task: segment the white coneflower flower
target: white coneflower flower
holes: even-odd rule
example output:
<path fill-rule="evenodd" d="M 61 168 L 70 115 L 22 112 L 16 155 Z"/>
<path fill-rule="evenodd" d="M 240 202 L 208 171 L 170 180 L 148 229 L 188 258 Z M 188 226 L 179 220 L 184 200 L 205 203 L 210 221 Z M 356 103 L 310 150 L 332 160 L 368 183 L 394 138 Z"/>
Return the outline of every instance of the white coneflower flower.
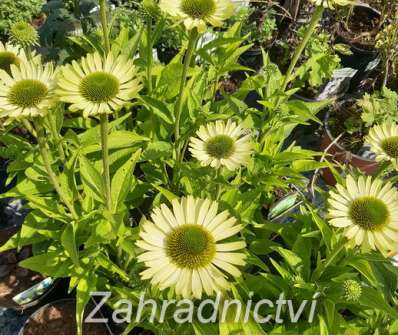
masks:
<path fill-rule="evenodd" d="M 159 7 L 168 14 L 177 18 L 183 20 L 184 24 L 188 30 L 195 28 L 200 32 L 205 32 L 207 23 L 214 26 L 222 26 L 224 21 L 233 15 L 234 11 L 234 6 L 231 0 L 160 0 Z"/>
<path fill-rule="evenodd" d="M 219 120 L 205 126 L 201 126 L 197 133 L 198 138 L 191 137 L 190 142 L 190 151 L 194 157 L 200 161 L 202 166 L 206 166 L 209 165 L 216 168 L 223 166 L 232 171 L 248 163 L 252 150 L 251 136 L 248 132 L 248 130 L 230 120 L 225 123 Z"/>
<path fill-rule="evenodd" d="M 377 125 L 371 128 L 365 142 L 371 146 L 371 150 L 376 154 L 376 161 L 391 161 L 395 167 L 398 167 L 398 125 L 395 123 L 386 123 L 382 125 Z"/>
<path fill-rule="evenodd" d="M 13 24 L 10 28 L 10 39 L 14 45 L 16 44 L 22 47 L 28 47 L 38 45 L 39 35 L 35 28 L 30 24 L 26 22 L 20 21 L 22 22 L 17 22 Z"/>
<path fill-rule="evenodd" d="M 0 40 L 0 69 L 10 73 L 10 68 L 11 64 L 18 65 L 23 61 L 27 61 L 24 53 L 23 50 L 9 43 L 3 44 Z"/>
<path fill-rule="evenodd" d="M 136 96 L 141 88 L 141 83 L 137 76 L 137 69 L 131 60 L 122 55 L 115 57 L 110 53 L 105 60 L 97 53 L 89 54 L 79 62 L 74 61 L 70 64 L 63 67 L 58 82 L 58 86 L 57 93 L 60 100 L 71 104 L 70 109 L 73 111 L 83 111 L 83 117 L 94 116 L 100 114 L 109 114 L 120 109 Z"/>
<path fill-rule="evenodd" d="M 160 289 L 175 288 L 176 294 L 187 298 L 195 297 L 200 299 L 204 292 L 209 296 L 230 288 L 225 272 L 235 277 L 239 277 L 241 273 L 237 266 L 245 265 L 245 254 L 237 251 L 245 248 L 245 241 L 220 242 L 234 236 L 242 229 L 242 225 L 237 225 L 235 217 L 231 217 L 228 211 L 218 212 L 218 203 L 207 199 L 198 199 L 188 196 L 179 200 L 175 199 L 172 203 L 172 210 L 163 204 L 154 210 L 151 216 L 152 221 L 145 221 L 140 232 L 140 240 L 135 244 L 146 251 L 138 256 L 138 260 L 144 263 L 147 269 L 142 272 L 141 276 L 143 280 L 150 279 L 152 284 L 160 287 Z"/>
<path fill-rule="evenodd" d="M 37 58 L 33 61 L 23 62 L 18 66 L 12 64 L 10 67 L 10 74 L 3 70 L 0 70 L 0 116 L 11 117 L 9 118 L 29 117 L 44 116 L 47 112 L 54 102 L 54 90 L 56 86 L 54 67 L 52 63 L 42 64 L 40 58 Z"/>
<path fill-rule="evenodd" d="M 309 0 L 317 6 L 322 6 L 325 8 L 334 9 L 336 5 L 339 6 L 346 6 L 354 3 L 353 2 L 352 0 Z"/>
<path fill-rule="evenodd" d="M 330 224 L 336 227 L 344 228 L 344 235 L 356 245 L 363 245 L 372 249 L 378 249 L 384 253 L 391 250 L 395 250 L 398 240 L 398 192 L 390 182 L 386 183 L 382 180 L 378 179 L 373 180 L 370 176 L 366 178 L 362 176 L 355 180 L 350 174 L 346 179 L 346 186 L 337 185 L 337 192 L 330 191 L 329 210 Z"/>

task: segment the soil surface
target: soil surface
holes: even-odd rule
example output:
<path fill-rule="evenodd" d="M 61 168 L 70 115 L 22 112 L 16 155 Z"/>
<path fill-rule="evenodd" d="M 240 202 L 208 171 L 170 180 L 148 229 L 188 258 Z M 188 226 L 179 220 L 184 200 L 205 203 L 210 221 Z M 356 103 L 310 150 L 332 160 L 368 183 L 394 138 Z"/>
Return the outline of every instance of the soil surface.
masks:
<path fill-rule="evenodd" d="M 43 275 L 37 273 L 18 266 L 18 262 L 19 262 L 32 256 L 31 248 L 25 247 L 19 253 L 15 249 L 0 254 L 0 306 L 11 307 L 19 307 L 12 299 L 13 297 L 22 292 L 37 284 L 45 278 Z"/>
<path fill-rule="evenodd" d="M 51 305 L 44 309 L 40 310 L 30 318 L 24 328 L 22 335 L 76 335 L 75 301 L 69 301 L 62 304 Z M 93 324 L 84 324 L 83 329 L 83 335 L 110 335 L 105 325 L 91 323 Z"/>
<path fill-rule="evenodd" d="M 342 37 L 344 39 L 352 44 L 364 49 L 371 50 L 374 48 L 376 35 L 380 30 L 382 28 L 381 17 L 367 8 L 361 7 L 354 7 L 354 10 L 349 19 L 347 23 L 338 23 L 338 32 Z"/>

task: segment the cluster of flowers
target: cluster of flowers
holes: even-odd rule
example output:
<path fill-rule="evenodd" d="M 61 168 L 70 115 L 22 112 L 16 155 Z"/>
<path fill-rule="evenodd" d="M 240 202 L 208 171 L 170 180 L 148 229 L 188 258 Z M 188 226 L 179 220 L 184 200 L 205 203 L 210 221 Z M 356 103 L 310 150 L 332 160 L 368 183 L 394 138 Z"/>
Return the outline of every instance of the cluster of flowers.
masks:
<path fill-rule="evenodd" d="M 146 269 L 141 273 L 142 278 L 163 289 L 174 288 L 177 294 L 187 298 L 193 297 L 200 298 L 205 293 L 209 295 L 230 288 L 226 273 L 238 278 L 241 273 L 238 267 L 245 264 L 244 241 L 238 240 L 222 243 L 226 239 L 235 237 L 243 228 L 228 211 L 219 212 L 217 202 L 206 199 L 197 199 L 189 196 L 172 202 L 171 209 L 164 204 L 154 209 L 150 219 L 141 224 L 140 240 L 135 244 L 144 251 L 138 256 L 138 260 L 145 264 Z M 15 40 L 19 40 L 19 47 L 12 44 L 0 45 L 0 117 L 12 120 L 43 117 L 56 102 L 68 103 L 71 111 L 83 113 L 86 118 L 110 113 L 119 110 L 138 95 L 142 86 L 138 70 L 131 59 L 121 55 L 93 53 L 60 68 L 55 68 L 52 63 L 43 64 L 40 56 L 26 50 L 36 42 L 36 37 L 29 33 L 29 27 L 21 26 Z M 385 251 L 394 250 L 398 235 L 398 191 L 390 184 L 378 179 L 347 176 L 346 185 L 337 185 L 337 192 L 331 192 L 329 203 L 330 224 L 345 230 L 345 235 L 355 244 Z M 248 163 L 253 147 L 251 136 L 242 126 L 230 121 L 216 121 L 200 128 L 190 142 L 191 155 L 205 165 L 217 168 L 225 167 L 232 171 Z M 199 33 L 205 31 L 207 24 L 218 26 L 233 14 L 233 6 L 230 0 L 161 0 L 160 8 L 170 15 L 182 20 L 188 30 L 196 29 Z M 389 159 L 397 166 L 398 152 L 398 125 L 383 125 L 374 127 L 370 132 L 369 141 L 380 160 Z M 311 0 L 317 5 L 333 9 L 335 5 L 347 5 L 350 1 L 340 0 Z"/>

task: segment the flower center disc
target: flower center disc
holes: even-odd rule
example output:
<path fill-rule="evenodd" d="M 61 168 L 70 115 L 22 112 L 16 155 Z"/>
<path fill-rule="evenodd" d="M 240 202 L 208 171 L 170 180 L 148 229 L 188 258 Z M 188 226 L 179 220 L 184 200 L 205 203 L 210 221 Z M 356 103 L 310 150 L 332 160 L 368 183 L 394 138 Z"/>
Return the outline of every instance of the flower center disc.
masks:
<path fill-rule="evenodd" d="M 8 98 L 11 103 L 20 107 L 27 108 L 35 106 L 41 102 L 46 96 L 48 92 L 47 86 L 43 83 L 37 80 L 25 79 L 17 82 L 10 90 Z"/>
<path fill-rule="evenodd" d="M 224 135 L 218 135 L 209 139 L 207 142 L 205 146 L 206 151 L 210 156 L 218 159 L 230 157 L 233 153 L 235 149 L 234 141 L 231 137 Z"/>
<path fill-rule="evenodd" d="M 181 4 L 181 8 L 182 12 L 191 17 L 197 19 L 202 19 L 207 17 L 214 13 L 216 7 L 215 4 L 214 0 L 183 0 Z"/>
<path fill-rule="evenodd" d="M 19 63 L 18 57 L 13 53 L 8 51 L 2 51 L 4 52 L 0 52 L 0 69 L 4 70 L 9 73 L 10 71 L 10 66 L 13 64 L 18 65 Z"/>
<path fill-rule="evenodd" d="M 96 72 L 88 75 L 83 79 L 80 85 L 80 91 L 83 97 L 89 101 L 99 103 L 108 101 L 114 98 L 118 94 L 119 90 L 119 82 L 117 78 L 113 75 L 109 73 L 101 72 Z"/>
<path fill-rule="evenodd" d="M 370 197 L 363 197 L 353 201 L 350 207 L 349 215 L 355 224 L 366 230 L 376 230 L 385 224 L 386 224 L 389 219 L 390 215 L 389 211 L 386 205 L 380 200 L 376 198 Z"/>
<path fill-rule="evenodd" d="M 215 255 L 215 241 L 209 232 L 201 226 L 193 224 L 186 224 L 177 228 L 170 233 L 166 240 L 166 246 L 167 254 L 176 265 L 182 268 L 196 269 L 208 265 Z"/>
<path fill-rule="evenodd" d="M 398 136 L 393 137 L 389 138 L 388 138 L 384 140 L 381 144 L 381 146 L 384 152 L 390 157 L 394 158 L 398 158 Z"/>

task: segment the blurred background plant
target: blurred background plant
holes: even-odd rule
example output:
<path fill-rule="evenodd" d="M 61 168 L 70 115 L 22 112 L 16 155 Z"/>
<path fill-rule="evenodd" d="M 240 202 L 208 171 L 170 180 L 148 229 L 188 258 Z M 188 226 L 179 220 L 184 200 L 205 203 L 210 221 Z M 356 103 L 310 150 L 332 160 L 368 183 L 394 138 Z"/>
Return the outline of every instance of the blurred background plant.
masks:
<path fill-rule="evenodd" d="M 383 86 L 387 85 L 389 81 L 395 82 L 395 85 L 397 85 L 398 74 L 397 70 L 398 56 L 398 10 L 397 8 L 395 20 L 391 24 L 387 26 L 377 35 L 376 42 L 376 48 L 380 50 L 382 58 L 383 64 L 383 70 L 381 74 L 383 79 Z"/>
<path fill-rule="evenodd" d="M 42 8 L 46 1 L 44 0 L 0 0 L 0 39 L 4 41 L 7 35 L 12 24 L 21 21 L 32 21 L 33 18 L 40 16 L 42 13 Z"/>
<path fill-rule="evenodd" d="M 248 7 L 242 7 L 239 11 L 236 17 L 236 21 L 242 20 L 242 36 L 248 35 L 247 43 L 253 43 L 257 47 L 266 46 L 271 43 L 274 38 L 277 31 L 277 25 L 276 21 L 275 10 L 271 7 L 260 8 Z"/>

